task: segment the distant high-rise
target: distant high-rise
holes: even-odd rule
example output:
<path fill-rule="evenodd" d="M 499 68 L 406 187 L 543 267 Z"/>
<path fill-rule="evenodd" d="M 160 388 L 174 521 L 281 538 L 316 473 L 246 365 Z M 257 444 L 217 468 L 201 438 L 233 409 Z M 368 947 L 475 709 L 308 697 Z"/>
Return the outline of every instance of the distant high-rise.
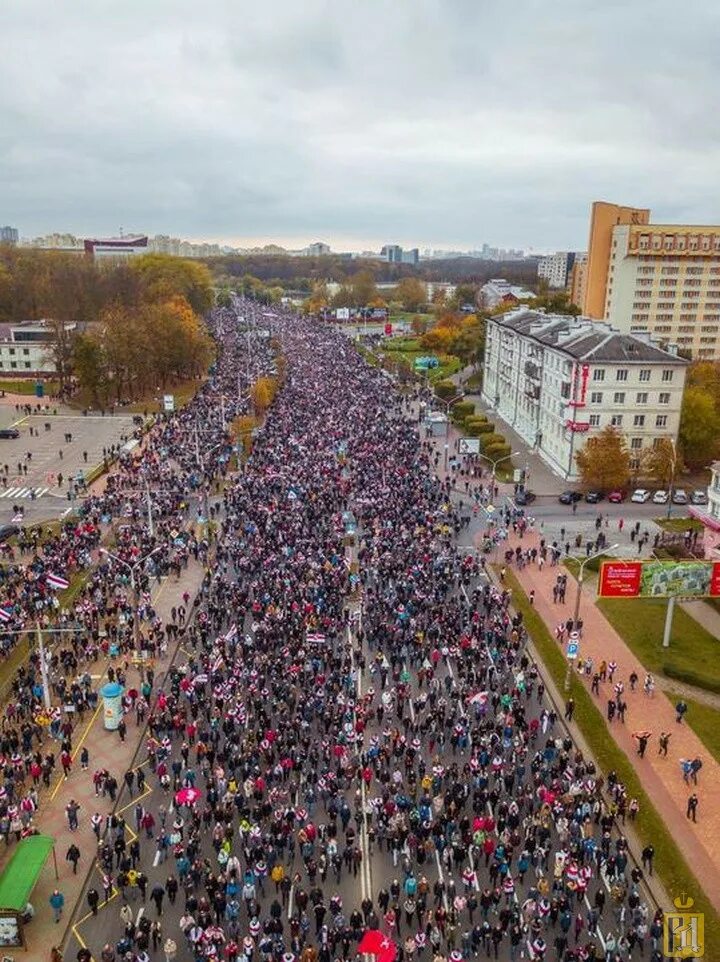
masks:
<path fill-rule="evenodd" d="M 2 226 L 0 229 L 0 243 L 4 243 L 12 245 L 17 245 L 19 238 L 19 233 L 16 228 L 9 226 Z"/>
<path fill-rule="evenodd" d="M 399 245 L 394 244 L 382 246 L 380 257 L 389 263 L 406 263 L 414 265 L 418 265 L 420 257 L 418 248 L 405 250 Z"/>

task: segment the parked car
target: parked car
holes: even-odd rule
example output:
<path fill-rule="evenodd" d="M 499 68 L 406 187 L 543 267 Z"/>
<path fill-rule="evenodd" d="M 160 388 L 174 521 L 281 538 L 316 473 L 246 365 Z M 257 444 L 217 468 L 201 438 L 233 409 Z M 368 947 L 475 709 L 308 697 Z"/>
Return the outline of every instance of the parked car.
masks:
<path fill-rule="evenodd" d="M 682 489 L 676 489 L 673 494 L 672 499 L 672 503 L 679 505 L 684 505 L 688 504 L 689 499 L 687 493 Z"/>
<path fill-rule="evenodd" d="M 669 498 L 669 491 L 662 489 L 655 492 L 651 501 L 655 504 L 666 504 Z"/>
<path fill-rule="evenodd" d="M 596 504 L 603 500 L 604 495 L 601 491 L 594 490 L 586 492 L 585 497 L 585 501 L 590 504 Z"/>
<path fill-rule="evenodd" d="M 636 489 L 633 493 L 631 497 L 631 502 L 636 503 L 645 503 L 650 500 L 651 494 L 650 490 L 644 489 Z"/>
<path fill-rule="evenodd" d="M 529 490 L 519 489 L 514 499 L 517 506 L 524 506 L 529 504 L 536 500 L 536 494 Z"/>
<path fill-rule="evenodd" d="M 691 504 L 696 505 L 705 505 L 709 502 L 705 490 L 697 489 L 692 492 L 690 499 Z"/>
<path fill-rule="evenodd" d="M 581 492 L 573 490 L 565 490 L 559 497 L 559 502 L 563 504 L 571 504 L 582 499 L 583 496 Z"/>
<path fill-rule="evenodd" d="M 626 498 L 626 492 L 619 490 L 613 490 L 608 495 L 608 501 L 612 503 L 622 503 Z"/>
<path fill-rule="evenodd" d="M 19 437 L 20 433 L 18 429 L 14 428 L 4 428 L 0 430 L 0 439 L 15 439 Z"/>

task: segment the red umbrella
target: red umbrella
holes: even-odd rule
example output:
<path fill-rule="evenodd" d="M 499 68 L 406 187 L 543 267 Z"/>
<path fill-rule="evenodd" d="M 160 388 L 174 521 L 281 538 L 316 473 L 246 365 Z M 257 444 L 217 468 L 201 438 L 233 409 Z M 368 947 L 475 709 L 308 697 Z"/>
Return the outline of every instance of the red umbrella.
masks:
<path fill-rule="evenodd" d="M 175 800 L 178 805 L 192 805 L 199 799 L 201 794 L 199 790 L 193 787 L 185 787 L 177 792 L 175 796 Z"/>

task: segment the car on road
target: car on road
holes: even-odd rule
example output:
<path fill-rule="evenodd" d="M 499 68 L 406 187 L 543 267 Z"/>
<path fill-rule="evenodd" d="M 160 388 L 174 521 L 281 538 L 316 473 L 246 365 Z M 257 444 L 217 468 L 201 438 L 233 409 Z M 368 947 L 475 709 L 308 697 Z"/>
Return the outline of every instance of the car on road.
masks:
<path fill-rule="evenodd" d="M 585 493 L 585 501 L 589 504 L 596 504 L 603 500 L 604 496 L 602 492 L 597 490 L 592 490 Z"/>
<path fill-rule="evenodd" d="M 672 496 L 672 502 L 677 505 L 684 505 L 688 504 L 689 499 L 687 494 L 684 489 L 676 489 Z"/>
<path fill-rule="evenodd" d="M 690 497 L 690 501 L 692 505 L 706 505 L 708 502 L 706 491 L 699 489 L 693 491 Z"/>
<path fill-rule="evenodd" d="M 581 492 L 573 490 L 566 490 L 558 498 L 559 502 L 563 504 L 573 504 L 573 503 L 581 500 L 583 496 Z"/>
<path fill-rule="evenodd" d="M 666 504 L 669 498 L 669 491 L 662 489 L 655 491 L 651 501 L 655 504 Z"/>
<path fill-rule="evenodd" d="M 13 536 L 20 534 L 21 530 L 17 525 L 11 524 L 6 524 L 4 525 L 0 525 L 0 543 L 3 543 Z"/>
<path fill-rule="evenodd" d="M 0 429 L 0 439 L 15 439 L 19 437 L 20 433 L 18 429 L 10 427 L 11 428 L 6 428 Z"/>
<path fill-rule="evenodd" d="M 522 489 L 517 492 L 514 499 L 517 506 L 524 506 L 529 504 L 536 500 L 536 495 L 534 492 L 524 489 Z"/>
<path fill-rule="evenodd" d="M 608 501 L 611 503 L 622 503 L 626 498 L 626 493 L 621 490 L 612 490 L 608 495 Z"/>
<path fill-rule="evenodd" d="M 631 502 L 636 503 L 645 503 L 650 500 L 651 494 L 650 490 L 644 489 L 636 489 L 633 493 L 631 497 Z"/>

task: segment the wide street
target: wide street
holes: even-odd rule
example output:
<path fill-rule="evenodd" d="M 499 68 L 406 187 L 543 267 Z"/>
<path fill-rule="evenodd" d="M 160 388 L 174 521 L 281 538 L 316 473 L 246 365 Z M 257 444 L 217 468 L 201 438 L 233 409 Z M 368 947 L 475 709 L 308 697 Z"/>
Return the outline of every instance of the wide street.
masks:
<path fill-rule="evenodd" d="M 118 804 L 129 827 L 103 826 L 104 867 L 92 870 L 88 884 L 102 893 L 102 873 L 113 875 L 113 897 L 93 915 L 85 894 L 77 909 L 66 958 L 88 948 L 96 959 L 124 954 L 132 941 L 139 952 L 172 938 L 181 957 L 296 957 L 307 946 L 317 946 L 323 959 L 351 955 L 366 923 L 396 940 L 402 958 L 425 958 L 432 949 L 508 959 L 544 957 L 548 946 L 593 945 L 602 953 L 617 938 L 637 958 L 657 908 L 640 881 L 606 797 L 601 794 L 593 765 L 575 750 L 525 648 L 525 632 L 508 610 L 508 598 L 489 582 L 472 547 L 479 520 L 464 526 L 462 512 L 431 470 L 432 452 L 418 436 L 414 405 L 388 393 L 387 381 L 334 335 L 287 314 L 277 322 L 289 375 L 257 438 L 246 470 L 226 487 L 219 516 L 220 536 L 212 578 L 152 709 L 152 734 L 139 754 L 146 788 L 122 791 Z M 621 813 L 630 802 L 618 784 L 610 792 Z M 91 829 L 84 815 L 78 837 L 93 844 Z M 137 889 L 140 870 L 146 897 Z"/>

